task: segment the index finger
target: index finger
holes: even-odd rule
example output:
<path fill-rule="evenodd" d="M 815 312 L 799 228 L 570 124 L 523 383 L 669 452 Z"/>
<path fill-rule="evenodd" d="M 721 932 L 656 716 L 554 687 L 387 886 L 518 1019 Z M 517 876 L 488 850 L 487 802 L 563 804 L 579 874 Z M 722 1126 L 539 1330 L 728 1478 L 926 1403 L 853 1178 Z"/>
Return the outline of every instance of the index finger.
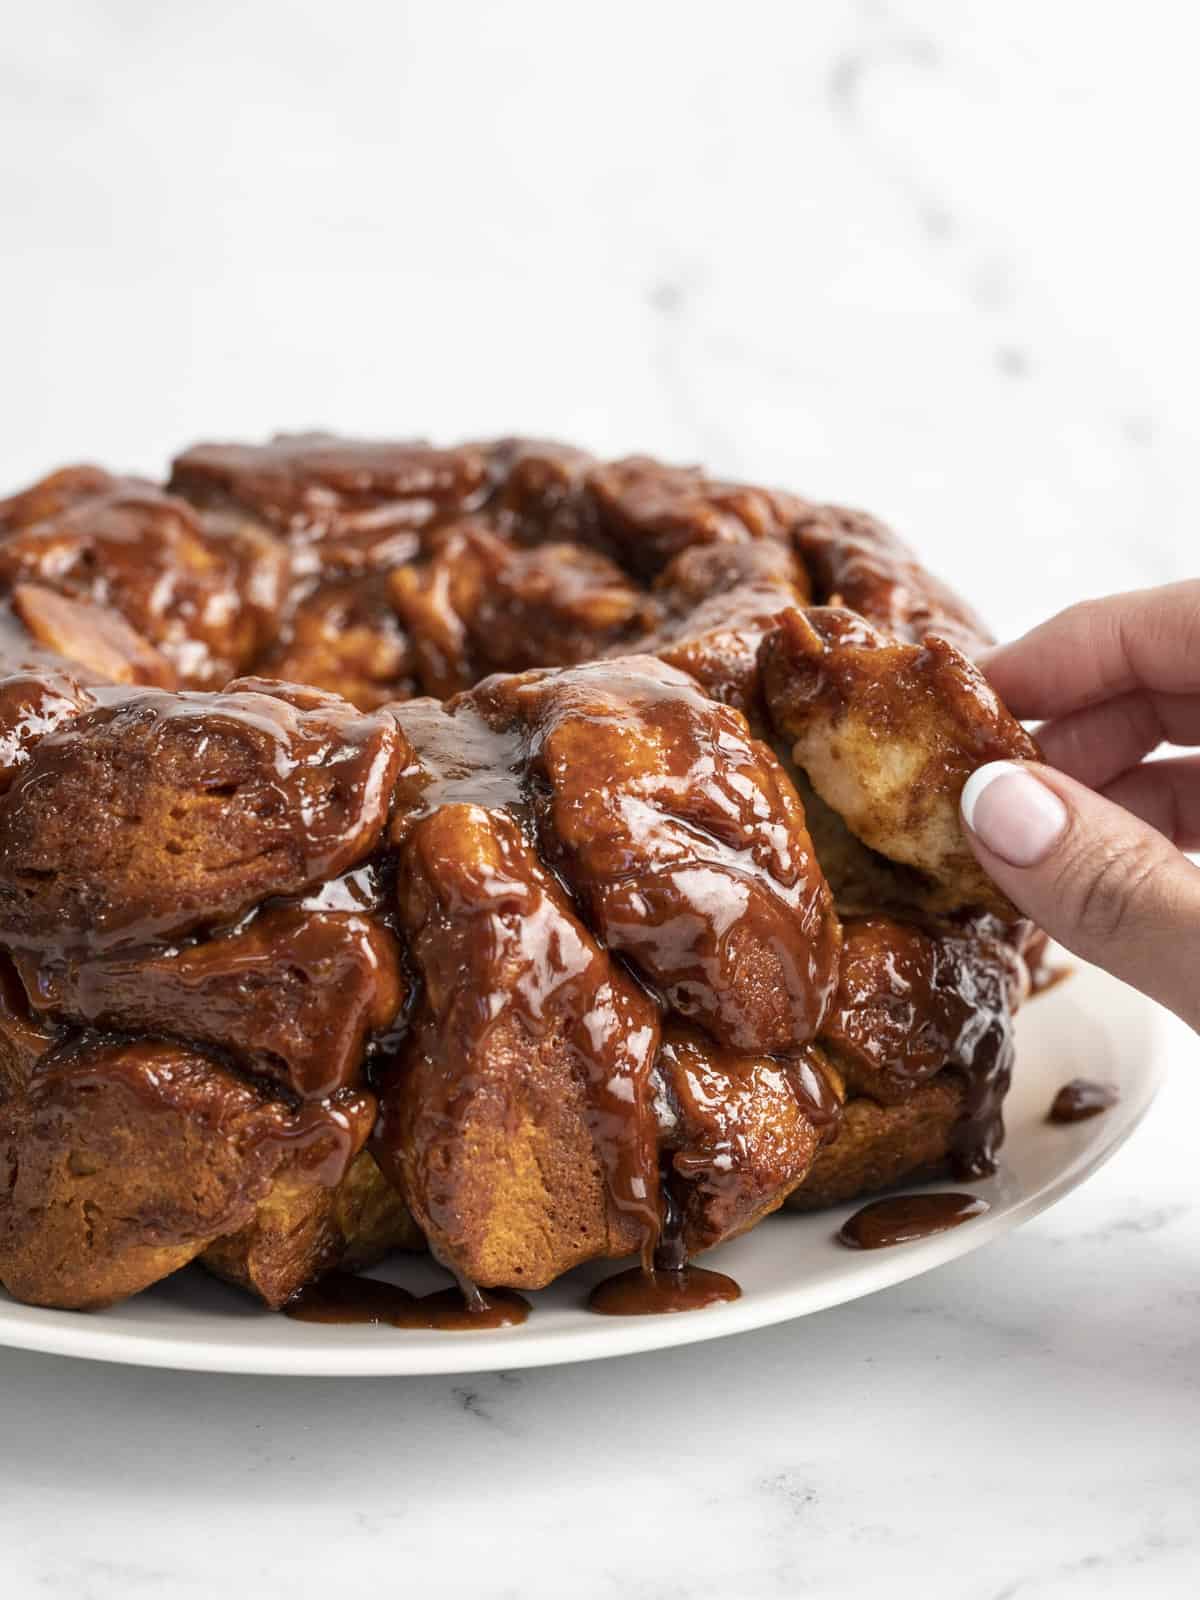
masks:
<path fill-rule="evenodd" d="M 1167 694 L 1200 692 L 1200 580 L 1192 580 L 1085 602 L 1070 607 L 1015 641 L 981 652 L 977 662 L 1002 700 L 1017 718 L 1054 718 L 1138 689 Z"/>

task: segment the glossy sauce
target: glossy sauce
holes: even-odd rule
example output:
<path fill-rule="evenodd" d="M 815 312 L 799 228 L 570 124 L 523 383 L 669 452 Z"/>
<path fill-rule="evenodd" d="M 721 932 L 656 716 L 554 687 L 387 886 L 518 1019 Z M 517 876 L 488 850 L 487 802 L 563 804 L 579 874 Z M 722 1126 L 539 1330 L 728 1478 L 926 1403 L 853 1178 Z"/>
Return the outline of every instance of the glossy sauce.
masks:
<path fill-rule="evenodd" d="M 727 703 L 757 699 L 758 634 L 805 576 L 771 539 L 690 548 L 669 517 L 660 541 L 651 525 L 658 496 L 681 497 L 683 525 L 783 532 L 794 506 L 654 466 L 606 470 L 605 527 L 641 580 L 670 563 L 680 625 L 644 642 L 667 658 L 606 659 L 564 673 L 493 679 L 447 706 L 421 698 L 369 715 L 314 691 L 244 677 L 217 694 L 80 686 L 63 663 L 0 677 L 0 779 L 18 780 L 35 744 L 54 729 L 27 831 L 41 833 L 45 780 L 61 781 L 63 810 L 85 838 L 95 802 L 57 770 L 92 758 L 117 792 L 119 821 L 141 805 L 143 769 L 160 817 L 201 799 L 183 865 L 132 882 L 103 839 L 76 873 L 29 862 L 39 893 L 12 895 L 9 913 L 29 990 L 47 1016 L 195 1039 L 241 1055 L 269 1054 L 306 1106 L 276 1103 L 252 1138 L 317 1184 L 338 1183 L 374 1118 L 371 1095 L 352 1087 L 369 1023 L 397 1053 L 411 1013 L 402 1013 L 398 961 L 411 962 L 414 995 L 404 1072 L 427 1059 L 446 1081 L 424 1099 L 441 1124 L 423 1138 L 441 1152 L 484 1075 L 490 1028 L 514 1016 L 531 1051 L 560 1052 L 580 1084 L 611 1207 L 636 1223 L 645 1266 L 598 1285 L 589 1304 L 603 1315 L 640 1315 L 698 1309 L 739 1297 L 734 1280 L 687 1263 L 693 1251 L 724 1237 L 786 1162 L 751 1113 L 786 1090 L 825 1139 L 837 1132 L 839 1099 L 807 1040 L 834 1030 L 899 1101 L 950 1062 L 969 1085 L 954 1154 L 959 1178 L 990 1172 L 1012 1057 L 1004 974 L 970 940 L 860 923 L 859 981 L 838 997 L 840 932 L 801 812 L 774 761 Z M 177 463 L 175 484 L 205 505 L 239 506 L 287 537 L 294 573 L 322 571 L 325 555 L 306 566 L 304 545 L 325 539 L 333 568 L 390 551 L 389 562 L 430 557 L 429 528 L 487 506 L 503 453 L 352 444 L 308 437 L 256 450 L 201 446 Z M 797 531 L 821 601 L 838 592 L 875 618 L 921 637 L 930 617 L 971 629 L 966 613 L 919 602 L 927 580 L 867 519 L 814 511 Z M 302 1292 L 287 1313 L 303 1320 L 474 1329 L 522 1322 L 529 1308 L 518 1296 L 449 1290 L 419 1298 L 393 1286 L 336 1272 Z M 639 594 L 585 553 L 559 559 L 503 547 L 516 607 L 574 618 L 589 596 L 635 605 Z M 968 1196 L 906 1196 L 865 1207 L 853 1245 L 867 1249 L 951 1227 L 987 1208 Z M 694 1117 L 673 1145 L 656 1118 L 653 1075 L 667 1007 L 698 1025 L 690 1078 Z M 191 549 L 207 526 L 153 490 L 139 490 L 121 504 L 164 519 L 163 549 Z M 426 905 L 375 851 L 388 818 L 387 847 L 419 858 L 422 836 L 435 838 Z M 140 570 L 142 542 L 112 536 L 99 564 L 132 585 Z M 156 1056 L 142 1095 L 150 1112 L 170 1086 L 171 1064 L 136 1043 L 123 1056 L 132 1078 L 143 1048 Z M 193 641 L 206 689 L 210 661 L 240 659 L 241 642 L 205 632 Z M 547 521 L 583 469 L 570 454 L 544 494 Z M 386 1109 L 374 1151 L 395 1158 L 410 1131 Z M 659 1194 L 659 1162 L 669 1155 L 680 1198 Z M 475 811 L 473 840 L 437 819 Z M 723 1202 L 702 1234 L 697 1194 Z M 913 1217 L 934 1202 L 966 1204 L 957 1215 Z M 305 1011 L 273 973 L 315 996 Z M 675 650 L 715 698 L 670 665 Z M 447 1190 L 443 1233 L 452 1234 L 458 1197 Z M 212 584 L 245 598 L 222 564 Z M 137 624 L 172 620 L 176 599 Z M 468 998 L 435 1012 L 431 994 Z"/>
<path fill-rule="evenodd" d="M 282 1309 L 292 1319 L 316 1323 L 376 1325 L 435 1331 L 484 1331 L 519 1325 L 527 1320 L 530 1308 L 524 1297 L 506 1290 L 483 1291 L 473 1287 L 469 1295 L 456 1287 L 417 1296 L 399 1286 L 335 1270 L 298 1292 Z"/>
<path fill-rule="evenodd" d="M 1119 1102 L 1119 1093 L 1114 1086 L 1084 1079 L 1074 1079 L 1060 1088 L 1053 1101 L 1046 1120 L 1056 1124 L 1067 1124 L 1085 1120 L 1101 1114 Z"/>
<path fill-rule="evenodd" d="M 914 1241 L 951 1229 L 985 1213 L 990 1209 L 987 1202 L 975 1196 L 959 1193 L 934 1193 L 893 1196 L 870 1203 L 853 1214 L 843 1225 L 836 1237 L 841 1244 L 854 1249 L 877 1249 Z"/>
<path fill-rule="evenodd" d="M 962 1111 L 951 1137 L 951 1161 L 954 1177 L 962 1182 L 990 1175 L 1003 1134 L 1001 1107 L 1011 1079 L 1013 1056 L 1012 1008 L 1024 975 L 1020 960 L 1002 940 L 977 933 L 929 933 L 918 926 L 882 916 L 847 917 L 838 993 L 820 1039 L 843 1061 L 850 1090 L 877 1098 L 883 1104 L 900 1103 L 951 1065 L 964 1084 Z"/>
<path fill-rule="evenodd" d="M 687 1266 L 677 1271 L 630 1269 L 605 1280 L 594 1288 L 588 1300 L 588 1309 L 604 1315 L 623 1316 L 674 1313 L 698 1310 L 740 1299 L 741 1289 L 733 1278 L 708 1269 Z"/>
<path fill-rule="evenodd" d="M 683 1235 L 683 1212 L 671 1183 L 661 1188 L 663 1215 L 662 1230 L 652 1265 L 629 1269 L 605 1280 L 592 1289 L 587 1307 L 598 1314 L 619 1316 L 665 1314 L 699 1310 L 740 1299 L 740 1287 L 732 1277 L 688 1264 Z"/>

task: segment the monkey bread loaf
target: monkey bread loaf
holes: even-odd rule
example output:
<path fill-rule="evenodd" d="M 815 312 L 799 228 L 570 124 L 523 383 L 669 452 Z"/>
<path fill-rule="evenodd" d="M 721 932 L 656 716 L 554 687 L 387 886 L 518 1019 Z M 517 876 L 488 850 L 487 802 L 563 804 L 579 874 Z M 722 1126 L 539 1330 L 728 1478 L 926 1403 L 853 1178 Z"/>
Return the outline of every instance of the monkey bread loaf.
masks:
<path fill-rule="evenodd" d="M 466 1285 L 536 1289 L 590 1259 L 701 1253 L 779 1208 L 830 1205 L 914 1176 L 993 1170 L 1033 932 L 979 868 L 958 823 L 961 785 L 980 763 L 1038 753 L 971 663 L 984 626 L 868 516 L 638 458 L 605 463 L 566 446 L 512 439 L 448 449 L 312 435 L 186 450 L 164 486 L 76 465 L 0 502 L 0 1285 L 23 1302 L 81 1310 L 113 1304 L 195 1260 L 278 1308 L 323 1273 L 425 1246 Z"/>

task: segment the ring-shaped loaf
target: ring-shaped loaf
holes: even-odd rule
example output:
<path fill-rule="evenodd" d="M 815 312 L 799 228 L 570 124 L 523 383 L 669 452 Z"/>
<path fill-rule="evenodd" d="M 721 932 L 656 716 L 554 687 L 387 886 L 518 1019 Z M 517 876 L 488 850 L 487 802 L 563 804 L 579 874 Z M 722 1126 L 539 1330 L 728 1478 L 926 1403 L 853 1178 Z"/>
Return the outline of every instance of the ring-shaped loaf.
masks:
<path fill-rule="evenodd" d="M 970 660 L 983 625 L 871 518 L 638 458 L 606 463 L 556 444 L 511 439 L 450 449 L 301 435 L 259 446 L 201 445 L 181 454 L 165 486 L 69 467 L 0 503 L 0 1284 L 32 1303 L 86 1308 L 112 1303 L 196 1258 L 277 1307 L 322 1271 L 425 1242 L 465 1281 L 536 1288 L 588 1258 L 706 1250 L 779 1206 L 822 1204 L 946 1165 L 971 1176 L 993 1165 L 1031 930 L 978 868 L 958 825 L 958 792 L 979 762 L 1037 754 Z"/>

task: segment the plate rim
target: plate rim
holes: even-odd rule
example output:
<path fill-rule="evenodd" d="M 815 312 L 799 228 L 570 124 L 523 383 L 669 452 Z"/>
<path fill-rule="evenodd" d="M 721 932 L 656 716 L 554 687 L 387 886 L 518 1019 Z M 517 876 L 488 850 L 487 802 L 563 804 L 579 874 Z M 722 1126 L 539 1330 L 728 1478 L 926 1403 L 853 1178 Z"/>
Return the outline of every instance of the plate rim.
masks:
<path fill-rule="evenodd" d="M 972 1222 L 971 1226 L 861 1257 L 855 1277 L 805 1280 L 752 1294 L 693 1316 L 651 1316 L 613 1321 L 596 1317 L 596 1328 L 537 1329 L 536 1322 L 508 1330 L 439 1334 L 436 1346 L 381 1339 L 378 1346 L 346 1344 L 339 1352 L 324 1344 L 253 1345 L 224 1336 L 169 1335 L 131 1323 L 104 1323 L 99 1316 L 27 1306 L 0 1297 L 0 1346 L 55 1356 L 167 1370 L 292 1378 L 418 1377 L 560 1365 L 605 1359 L 700 1343 L 775 1325 L 858 1300 L 962 1258 L 1032 1220 L 1091 1177 L 1119 1151 L 1146 1117 L 1168 1074 L 1168 1016 L 1142 995 L 1126 991 L 1148 1044 L 1135 1095 L 1121 1097 L 1123 1116 L 1110 1137 L 1091 1142 L 1018 1200 Z M 831 1233 L 862 1201 L 808 1214 L 829 1220 Z M 761 1226 L 779 1226 L 778 1218 L 767 1218 Z M 913 1184 L 914 1191 L 945 1186 Z"/>

